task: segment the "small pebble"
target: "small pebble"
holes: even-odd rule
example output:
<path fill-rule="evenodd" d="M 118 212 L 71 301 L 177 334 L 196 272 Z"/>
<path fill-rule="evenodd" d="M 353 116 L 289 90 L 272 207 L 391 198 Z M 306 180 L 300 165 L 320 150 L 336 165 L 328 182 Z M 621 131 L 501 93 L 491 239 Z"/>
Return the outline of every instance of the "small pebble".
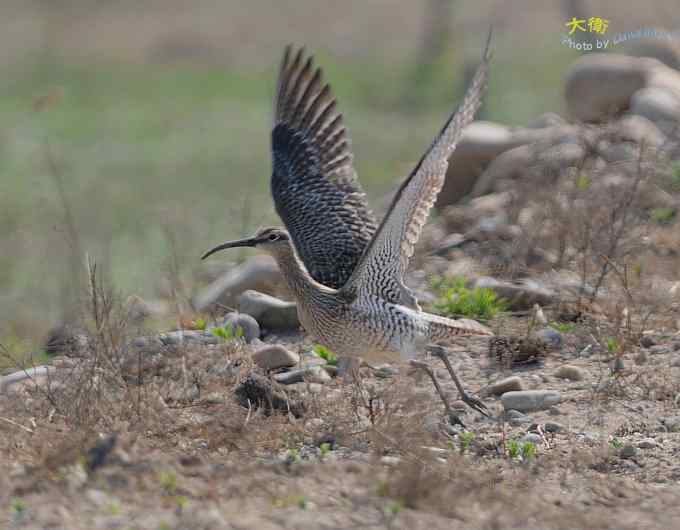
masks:
<path fill-rule="evenodd" d="M 488 386 L 482 392 L 483 395 L 490 395 L 499 396 L 510 391 L 519 391 L 524 389 L 521 378 L 517 376 L 512 376 L 497 381 Z"/>
<path fill-rule="evenodd" d="M 566 364 L 561 366 L 555 371 L 554 376 L 561 379 L 567 379 L 573 381 L 579 381 L 584 380 L 585 374 L 584 370 L 576 366 Z"/>
<path fill-rule="evenodd" d="M 637 447 L 641 449 L 652 449 L 658 447 L 658 443 L 652 438 L 646 438 L 637 443 Z"/>
<path fill-rule="evenodd" d="M 528 433 L 522 437 L 520 441 L 523 443 L 527 443 L 527 442 L 531 443 L 536 446 L 540 445 L 542 441 L 542 440 L 541 436 L 535 433 Z"/>
<path fill-rule="evenodd" d="M 637 451 L 635 447 L 631 444 L 626 444 L 620 449 L 619 454 L 620 458 L 625 459 L 633 458 L 636 455 Z"/>

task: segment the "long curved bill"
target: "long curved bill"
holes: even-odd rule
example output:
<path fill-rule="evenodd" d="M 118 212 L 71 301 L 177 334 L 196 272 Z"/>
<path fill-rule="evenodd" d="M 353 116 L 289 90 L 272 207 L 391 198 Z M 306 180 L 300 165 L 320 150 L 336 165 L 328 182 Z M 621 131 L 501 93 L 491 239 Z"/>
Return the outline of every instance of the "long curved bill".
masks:
<path fill-rule="evenodd" d="M 251 247 L 256 245 L 257 241 L 255 238 L 246 238 L 243 239 L 227 242 L 217 246 L 206 252 L 201 258 L 203 260 L 215 253 L 229 248 L 242 247 Z"/>

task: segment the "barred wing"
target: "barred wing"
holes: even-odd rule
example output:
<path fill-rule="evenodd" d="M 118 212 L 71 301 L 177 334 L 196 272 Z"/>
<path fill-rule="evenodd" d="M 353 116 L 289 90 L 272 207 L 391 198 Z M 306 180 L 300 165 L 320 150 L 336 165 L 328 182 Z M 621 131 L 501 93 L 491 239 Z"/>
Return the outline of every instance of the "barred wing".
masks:
<path fill-rule="evenodd" d="M 490 55 L 490 33 L 482 63 L 478 68 L 459 108 L 448 120 L 430 147 L 409 176 L 402 184 L 395 196 L 388 211 L 352 275 L 342 290 L 347 297 L 376 296 L 391 302 L 419 309 L 416 299 L 403 282 L 405 272 L 431 208 L 443 185 L 449 160 L 464 129 L 473 119 L 480 106 L 485 89 Z"/>
<path fill-rule="evenodd" d="M 293 55 L 289 46 L 285 52 L 281 66 L 275 103 L 275 120 L 272 133 L 273 170 L 271 180 L 271 188 L 277 212 L 291 235 L 295 248 L 312 277 L 326 286 L 340 288 L 350 277 L 376 229 L 377 225 L 356 176 L 348 135 L 328 84 L 323 83 L 321 69 L 314 69 L 312 57 L 305 59 L 303 48 Z"/>

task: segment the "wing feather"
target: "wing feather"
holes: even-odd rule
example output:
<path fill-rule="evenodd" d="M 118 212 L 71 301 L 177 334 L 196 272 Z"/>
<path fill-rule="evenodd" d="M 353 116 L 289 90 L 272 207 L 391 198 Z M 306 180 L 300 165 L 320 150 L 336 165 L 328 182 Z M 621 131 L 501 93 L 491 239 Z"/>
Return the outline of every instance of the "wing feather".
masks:
<path fill-rule="evenodd" d="M 423 227 L 443 185 L 449 160 L 464 129 L 473 119 L 481 104 L 486 85 L 490 52 L 490 33 L 482 63 L 478 68 L 460 106 L 450 117 L 428 150 L 405 181 L 401 185 L 380 225 L 351 277 L 343 288 L 343 292 L 349 297 L 358 296 L 378 296 L 390 302 L 405 305 L 419 309 L 416 299 L 404 283 L 403 279 Z"/>
<path fill-rule="evenodd" d="M 297 251 L 314 280 L 330 287 L 339 288 L 347 281 L 375 231 L 377 224 L 356 176 L 348 134 L 329 85 L 324 83 L 322 71 L 315 68 L 311 57 L 306 58 L 303 48 L 294 53 L 288 46 L 282 60 L 275 102 L 275 118 L 272 133 L 273 168 L 271 182 L 272 193 L 277 211 L 289 231 Z"/>

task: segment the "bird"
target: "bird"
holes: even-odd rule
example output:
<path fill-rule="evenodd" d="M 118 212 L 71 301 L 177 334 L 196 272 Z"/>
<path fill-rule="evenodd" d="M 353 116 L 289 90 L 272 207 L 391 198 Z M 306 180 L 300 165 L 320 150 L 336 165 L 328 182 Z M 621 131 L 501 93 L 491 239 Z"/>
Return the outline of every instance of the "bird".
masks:
<path fill-rule="evenodd" d="M 348 135 L 329 84 L 323 82 L 323 74 L 303 48 L 285 47 L 274 102 L 274 121 L 271 134 L 272 164 L 271 189 L 276 209 L 286 228 L 268 227 L 260 229 L 251 237 L 223 243 L 206 252 L 202 260 L 222 250 L 239 247 L 255 247 L 272 254 L 297 302 L 298 315 L 304 330 L 339 357 L 362 358 L 374 361 L 407 361 L 428 373 L 448 413 L 453 416 L 450 404 L 429 364 L 415 358 L 418 352 L 427 352 L 441 359 L 455 384 L 463 402 L 484 415 L 490 415 L 483 402 L 465 390 L 452 368 L 444 345 L 461 336 L 493 336 L 487 327 L 473 320 L 448 318 L 423 311 L 413 293 L 404 283 L 404 276 L 427 217 L 443 185 L 449 160 L 464 129 L 473 119 L 481 104 L 486 85 L 490 59 L 491 30 L 482 60 L 458 108 L 450 115 L 430 146 L 398 189 L 385 215 L 378 225 L 357 177 Z"/>

